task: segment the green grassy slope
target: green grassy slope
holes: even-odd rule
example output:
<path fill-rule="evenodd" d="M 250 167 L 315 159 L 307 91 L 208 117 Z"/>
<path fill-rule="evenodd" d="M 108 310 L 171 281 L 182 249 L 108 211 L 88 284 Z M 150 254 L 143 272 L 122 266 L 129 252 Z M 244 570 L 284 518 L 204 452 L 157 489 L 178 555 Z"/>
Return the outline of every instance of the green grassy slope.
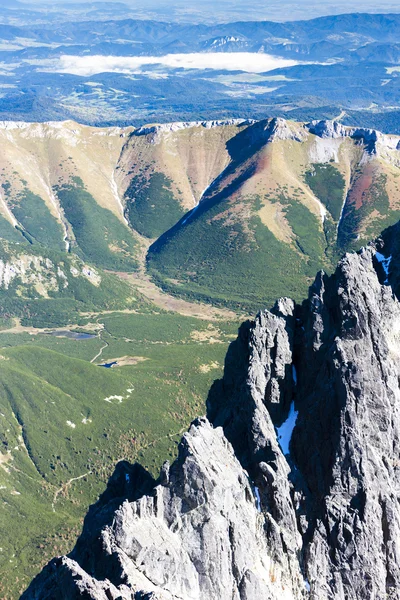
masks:
<path fill-rule="evenodd" d="M 387 189 L 388 176 L 382 173 L 372 175 L 368 188 L 363 191 L 362 196 L 363 203 L 359 206 L 357 202 L 357 197 L 351 195 L 343 211 L 343 219 L 338 232 L 338 246 L 350 250 L 355 250 L 372 239 L 376 237 L 386 228 L 396 223 L 400 218 L 400 207 L 394 209 L 390 205 L 390 198 Z M 362 180 L 364 173 L 360 170 L 355 172 L 354 183 L 354 188 Z M 361 236 L 356 233 L 363 223 L 366 223 Z"/>
<path fill-rule="evenodd" d="M 144 177 L 137 176 L 132 179 L 125 194 L 125 198 L 127 209 L 127 215 L 132 228 L 148 238 L 156 238 L 172 227 L 182 217 L 185 212 L 171 190 L 171 181 L 164 175 L 160 173 L 153 173 L 147 181 Z"/>
<path fill-rule="evenodd" d="M 25 274 L 19 274 L 6 286 L 0 286 L 0 315 L 7 317 L 19 317 L 23 325 L 39 327 L 64 325 L 79 322 L 81 312 L 130 308 L 136 304 L 138 296 L 134 294 L 131 287 L 114 275 L 100 270 L 94 271 L 73 255 L 54 251 L 27 243 L 21 235 L 22 243 L 13 244 L 0 240 L 0 258 L 14 269 L 20 269 L 22 260 Z M 85 273 L 94 273 L 95 277 L 85 276 Z"/>
<path fill-rule="evenodd" d="M 223 323 L 217 325 L 168 313 L 149 313 L 145 304 L 138 314 L 108 314 L 96 318 L 104 326 L 98 338 L 79 341 L 46 335 L 37 330 L 37 334 L 0 332 L 0 362 L 2 370 L 0 381 L 0 500 L 4 503 L 0 518 L 0 598 L 15 598 L 50 557 L 72 548 L 87 508 L 102 491 L 117 462 L 122 459 L 139 460 L 156 475 L 165 458 L 173 458 L 181 433 L 196 415 L 204 413 L 207 392 L 213 380 L 220 376 L 228 343 L 235 335 L 237 324 Z M 103 352 L 96 363 L 128 356 L 134 364 L 106 369 L 90 362 L 102 348 Z M 9 522 L 13 521 L 13 535 L 9 536 Z M 88 317 L 86 323 L 94 322 Z"/>
<path fill-rule="evenodd" d="M 345 181 L 342 175 L 334 164 L 312 164 L 310 170 L 306 172 L 305 181 L 310 188 L 326 207 L 335 222 L 338 222 L 340 217 L 344 199 L 345 187 Z"/>
<path fill-rule="evenodd" d="M 26 240 L 20 230 L 12 226 L 10 222 L 4 217 L 0 214 L 0 239 L 5 240 L 12 242 L 21 243 L 25 242 Z"/>
<path fill-rule="evenodd" d="M 52 249 L 65 250 L 65 243 L 63 237 L 63 232 L 61 226 L 53 216 L 42 198 L 32 192 L 26 187 L 21 191 L 16 194 L 12 194 L 12 187 L 3 185 L 6 190 L 6 196 L 13 214 L 22 227 L 26 237 L 30 243 L 39 243 Z"/>
<path fill-rule="evenodd" d="M 85 189 L 82 182 L 78 177 L 72 183 L 59 186 L 55 190 L 68 220 L 72 227 L 76 240 L 77 245 L 76 252 L 94 265 L 104 268 L 119 271 L 131 271 L 136 270 L 138 265 L 135 256 L 138 246 L 132 232 L 110 211 L 99 206 L 95 200 Z"/>
<path fill-rule="evenodd" d="M 304 164 L 306 156 L 300 154 L 299 146 L 282 146 L 282 150 L 263 150 L 258 154 L 244 145 L 239 159 L 234 157 L 225 182 L 220 182 L 189 218 L 169 230 L 152 245 L 147 256 L 148 269 L 155 282 L 166 290 L 177 295 L 252 311 L 271 305 L 278 296 L 289 295 L 298 301 L 306 296 L 309 283 L 320 268 L 329 271 L 346 251 L 356 250 L 378 235 L 388 226 L 398 221 L 400 217 L 398 174 L 384 166 L 383 162 L 372 160 L 359 165 L 340 163 L 342 170 L 346 167 L 351 170 L 349 189 L 338 165 L 332 162 Z M 323 219 L 314 210 L 318 201 L 327 209 Z"/>
<path fill-rule="evenodd" d="M 148 255 L 148 268 L 153 277 L 165 288 L 185 296 L 253 311 L 271 305 L 278 296 L 287 295 L 299 300 L 303 297 L 316 270 L 327 263 L 324 256 L 325 239 L 316 218 L 306 207 L 296 200 L 285 199 L 286 216 L 295 234 L 297 248 L 278 240 L 261 221 L 257 214 L 260 207 L 260 199 L 255 197 L 248 200 L 248 209 L 252 215 L 248 221 L 235 220 L 224 220 L 223 215 L 230 207 L 229 198 L 217 198 L 201 206 L 183 226 L 173 229 L 152 246 Z"/>

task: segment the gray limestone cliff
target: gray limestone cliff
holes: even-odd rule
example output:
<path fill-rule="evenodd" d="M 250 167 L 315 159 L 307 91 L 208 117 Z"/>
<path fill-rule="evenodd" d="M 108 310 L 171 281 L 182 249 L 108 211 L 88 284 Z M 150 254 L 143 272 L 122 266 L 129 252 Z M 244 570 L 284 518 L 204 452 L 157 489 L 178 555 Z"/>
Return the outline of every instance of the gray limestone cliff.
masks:
<path fill-rule="evenodd" d="M 183 437 L 176 462 L 165 464 L 156 483 L 139 465 L 120 465 L 104 496 L 88 513 L 80 540 L 70 556 L 53 559 L 24 593 L 23 600 L 79 599 L 118 600 L 400 600 L 400 302 L 400 226 L 395 226 L 361 252 L 344 256 L 333 275 L 318 274 L 307 299 L 301 306 L 282 298 L 271 311 L 261 312 L 254 321 L 244 323 L 228 352 L 223 379 L 214 383 L 208 398 L 207 418 L 198 419 Z"/>

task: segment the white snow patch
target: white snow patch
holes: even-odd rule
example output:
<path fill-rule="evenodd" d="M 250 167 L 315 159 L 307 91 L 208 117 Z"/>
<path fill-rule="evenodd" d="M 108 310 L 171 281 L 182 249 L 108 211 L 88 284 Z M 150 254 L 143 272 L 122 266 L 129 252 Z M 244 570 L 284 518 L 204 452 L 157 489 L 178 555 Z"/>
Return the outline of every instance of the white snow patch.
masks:
<path fill-rule="evenodd" d="M 390 266 L 392 259 L 392 255 L 386 258 L 383 254 L 377 252 L 376 251 L 375 256 L 378 261 L 382 266 L 386 275 L 386 278 L 384 282 L 385 285 L 389 284 L 389 278 L 388 280 Z"/>
<path fill-rule="evenodd" d="M 314 198 L 315 200 L 319 206 L 320 209 L 320 213 L 322 224 L 324 224 L 327 213 L 327 210 L 320 200 L 315 197 Z"/>
<path fill-rule="evenodd" d="M 77 428 L 76 427 L 76 424 L 68 420 L 66 423 L 67 423 L 67 425 L 73 429 Z"/>
<path fill-rule="evenodd" d="M 261 500 L 260 496 L 259 489 L 258 487 L 254 486 L 254 493 L 256 501 L 256 507 L 258 512 L 261 512 Z"/>
<path fill-rule="evenodd" d="M 189 213 L 187 217 L 186 217 L 182 223 L 183 226 L 194 214 L 196 212 L 200 205 L 200 203 L 198 203 Z"/>
<path fill-rule="evenodd" d="M 298 414 L 298 411 L 295 410 L 294 402 L 292 402 L 287 420 L 279 427 L 277 429 L 277 438 L 281 447 L 282 451 L 284 455 L 289 455 L 289 446 L 292 435 L 296 422 Z"/>
<path fill-rule="evenodd" d="M 205 188 L 201 194 L 199 202 L 196 205 L 196 201 L 193 195 L 193 199 L 195 204 L 194 208 L 190 211 L 188 215 L 182 223 L 183 226 L 192 216 L 193 216 L 200 206 L 201 203 L 204 197 L 210 188 L 220 179 L 221 179 L 225 172 L 225 170 Z"/>
<path fill-rule="evenodd" d="M 346 205 L 347 199 L 347 193 L 344 198 L 338 222 L 337 227 L 337 232 L 338 234 L 339 230 L 343 217 L 344 211 Z"/>
<path fill-rule="evenodd" d="M 126 392 L 130 394 L 133 393 L 134 389 L 135 388 L 129 388 L 125 391 L 128 391 Z"/>
<path fill-rule="evenodd" d="M 129 223 L 126 217 L 125 218 L 124 207 L 121 198 L 119 194 L 118 187 L 115 178 L 115 169 L 112 173 L 110 183 L 112 193 L 120 210 L 122 216 L 125 223 L 125 224 L 129 226 Z"/>

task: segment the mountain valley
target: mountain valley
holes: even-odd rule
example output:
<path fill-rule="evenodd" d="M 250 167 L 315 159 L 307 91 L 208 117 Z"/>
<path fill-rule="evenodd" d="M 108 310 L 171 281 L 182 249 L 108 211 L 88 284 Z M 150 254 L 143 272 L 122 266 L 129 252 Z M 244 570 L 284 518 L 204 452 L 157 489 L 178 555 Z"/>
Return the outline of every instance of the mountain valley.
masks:
<path fill-rule="evenodd" d="M 351 128 L 332 121 L 300 122 L 271 118 L 260 121 L 238 119 L 150 125 L 139 128 L 95 128 L 69 121 L 33 124 L 4 122 L 0 126 L 2 150 L 0 161 L 0 360 L 2 368 L 0 387 L 1 448 L 0 459 L 0 497 L 3 509 L 0 521 L 0 596 L 15 599 L 51 557 L 71 552 L 90 504 L 97 501 L 119 461 L 130 472 L 128 463 L 140 461 L 155 478 L 165 458 L 176 459 L 179 438 L 195 417 L 205 412 L 205 401 L 214 381 L 223 375 L 224 358 L 241 322 L 249 315 L 273 305 L 276 298 L 289 294 L 299 304 L 320 268 L 332 274 L 337 260 L 347 251 L 357 250 L 400 219 L 400 137 L 362 128 Z M 10 520 L 13 524 L 13 536 L 8 535 Z"/>
<path fill-rule="evenodd" d="M 181 440 L 177 460 L 163 464 L 157 481 L 139 465 L 119 464 L 104 494 L 88 513 L 82 533 L 72 554 L 53 559 L 22 596 L 23 600 L 87 599 L 157 600 L 217 598 L 221 600 L 267 598 L 272 600 L 398 598 L 400 586 L 399 557 L 399 375 L 399 280 L 400 273 L 399 228 L 398 224 L 356 254 L 346 254 L 331 277 L 319 272 L 305 301 L 298 305 L 288 298 L 279 299 L 271 311 L 260 311 L 255 320 L 244 322 L 226 357 L 224 375 L 209 391 L 207 417 L 196 419 Z"/>

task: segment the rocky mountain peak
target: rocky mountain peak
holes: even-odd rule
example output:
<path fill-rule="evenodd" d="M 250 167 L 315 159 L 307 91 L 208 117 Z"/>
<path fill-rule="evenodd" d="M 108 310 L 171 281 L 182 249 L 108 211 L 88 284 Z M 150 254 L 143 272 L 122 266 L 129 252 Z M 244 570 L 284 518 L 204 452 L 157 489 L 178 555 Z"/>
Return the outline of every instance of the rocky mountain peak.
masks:
<path fill-rule="evenodd" d="M 336 121 L 323 120 L 321 121 L 312 121 L 309 125 L 309 131 L 314 134 L 322 138 L 330 138 L 334 139 L 343 137 L 347 137 L 348 133 L 348 129 L 340 123 Z"/>
<path fill-rule="evenodd" d="M 350 138 L 357 141 L 360 140 L 366 145 L 368 153 L 372 155 L 379 155 L 385 150 L 400 150 L 400 142 L 398 136 L 385 135 L 378 131 L 373 129 L 344 126 L 340 123 L 336 121 L 323 120 L 321 121 L 312 121 L 308 126 L 308 130 L 313 134 L 323 139 L 329 139 Z"/>
<path fill-rule="evenodd" d="M 80 541 L 70 556 L 53 560 L 24 593 L 24 600 L 61 598 L 191 600 L 257 600 L 264 597 L 273 600 L 356 600 L 400 598 L 400 439 L 400 305 L 398 298 L 400 275 L 399 225 L 359 253 L 345 255 L 331 277 L 319 272 L 307 298 L 300 306 L 289 299 L 280 299 L 271 311 L 260 312 L 254 321 L 245 322 L 227 354 L 223 379 L 215 383 L 209 393 L 207 418 L 198 419 L 183 437 L 176 462 L 164 466 L 156 483 L 142 469 L 130 466 L 129 488 L 118 498 L 109 491 L 89 513 Z"/>
<path fill-rule="evenodd" d="M 272 118 L 267 121 L 264 130 L 268 142 L 272 142 L 280 140 L 294 140 L 299 142 L 304 141 L 307 137 L 307 133 L 301 124 L 288 121 L 282 118 Z"/>

